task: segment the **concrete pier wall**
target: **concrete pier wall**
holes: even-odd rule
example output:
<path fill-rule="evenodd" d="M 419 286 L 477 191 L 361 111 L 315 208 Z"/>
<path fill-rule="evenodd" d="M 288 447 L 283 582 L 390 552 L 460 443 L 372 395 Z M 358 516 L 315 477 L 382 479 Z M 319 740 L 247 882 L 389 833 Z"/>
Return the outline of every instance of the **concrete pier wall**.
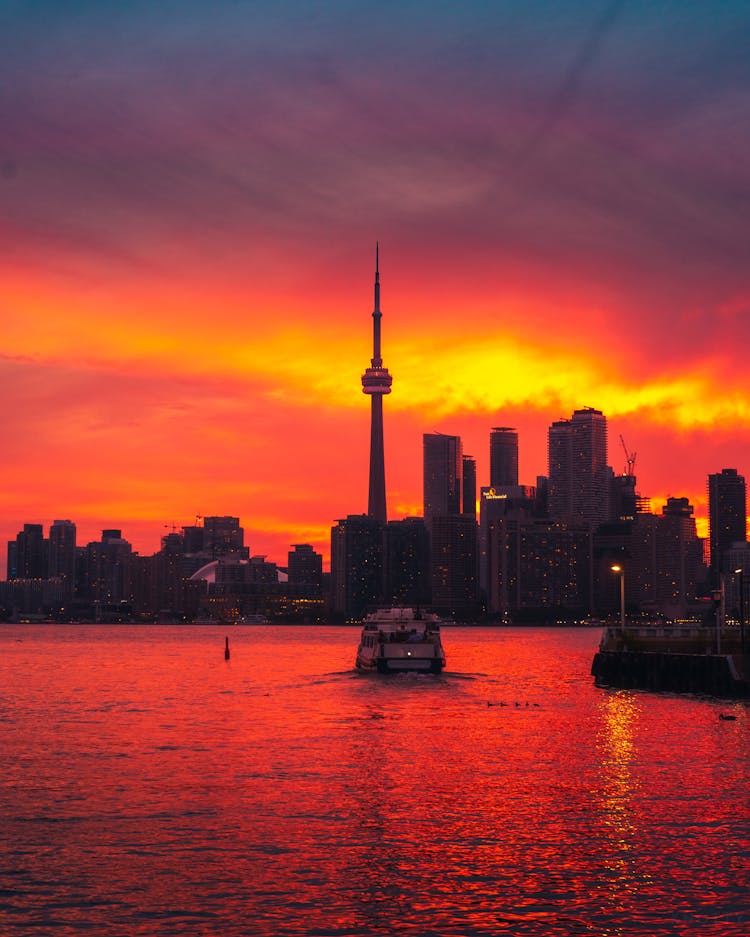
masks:
<path fill-rule="evenodd" d="M 743 659 L 733 655 L 688 654 L 632 651 L 599 651 L 594 658 L 591 671 L 597 685 L 607 685 L 616 687 L 705 694 L 726 698 L 750 698 L 750 684 L 747 679 Z"/>

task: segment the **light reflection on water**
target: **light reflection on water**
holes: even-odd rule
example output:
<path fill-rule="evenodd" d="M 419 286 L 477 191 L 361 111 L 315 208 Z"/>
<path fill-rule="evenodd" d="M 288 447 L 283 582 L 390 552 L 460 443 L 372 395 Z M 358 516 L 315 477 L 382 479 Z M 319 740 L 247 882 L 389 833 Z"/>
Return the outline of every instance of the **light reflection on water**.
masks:
<path fill-rule="evenodd" d="M 586 630 L 446 629 L 448 672 L 441 675 L 362 676 L 352 669 L 357 630 L 249 627 L 230 629 L 231 661 L 223 661 L 224 632 L 215 628 L 61 627 L 0 626 L 0 706 L 1 812 L 6 849 L 0 864 L 0 934 L 327 934 L 699 935 L 730 937 L 749 932 L 746 897 L 749 880 L 748 714 L 745 706 L 686 698 L 595 689 L 588 670 L 599 634 Z M 738 721 L 717 720 L 731 705 Z"/>

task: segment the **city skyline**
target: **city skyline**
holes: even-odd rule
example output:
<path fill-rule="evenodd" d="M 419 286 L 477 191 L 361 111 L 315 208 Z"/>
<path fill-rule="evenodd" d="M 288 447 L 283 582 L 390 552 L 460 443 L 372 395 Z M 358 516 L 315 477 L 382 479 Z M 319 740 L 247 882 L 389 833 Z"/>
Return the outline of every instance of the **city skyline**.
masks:
<path fill-rule="evenodd" d="M 294 542 L 309 542 L 327 556 L 332 519 L 368 509 L 368 405 L 358 386 L 371 336 L 367 305 L 375 240 L 387 273 L 388 362 L 399 388 L 389 399 L 384 441 L 389 518 L 421 514 L 423 433 L 456 434 L 477 460 L 477 487 L 488 483 L 490 428 L 517 428 L 520 484 L 546 473 L 547 427 L 583 406 L 602 410 L 610 426 L 609 464 L 619 473 L 618 435 L 638 454 L 638 489 L 659 507 L 669 496 L 689 498 L 706 536 L 707 476 L 729 467 L 750 470 L 750 397 L 744 359 L 748 326 L 747 109 L 750 82 L 743 45 L 750 14 L 741 4 L 666 3 L 654 11 L 634 4 L 590 2 L 566 10 L 548 3 L 460 9 L 415 3 L 384 16 L 378 5 L 338 6 L 311 13 L 295 3 L 180 8 L 73 3 L 28 16 L 16 7 L 0 14 L 10 50 L 1 67 L 8 94 L 0 105 L 6 139 L 0 148 L 4 412 L 0 540 L 7 543 L 27 523 L 75 520 L 82 543 L 97 539 L 102 529 L 118 527 L 142 554 L 158 550 L 160 535 L 205 513 L 240 515 L 252 552 L 280 559 Z"/>

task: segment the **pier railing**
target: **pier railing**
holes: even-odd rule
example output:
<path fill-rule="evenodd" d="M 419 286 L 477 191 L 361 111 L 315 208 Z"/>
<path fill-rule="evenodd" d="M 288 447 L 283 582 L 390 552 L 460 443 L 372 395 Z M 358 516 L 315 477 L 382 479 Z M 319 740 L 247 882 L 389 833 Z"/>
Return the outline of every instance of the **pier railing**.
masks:
<path fill-rule="evenodd" d="M 628 622 L 623 630 L 617 625 L 611 625 L 604 628 L 600 643 L 600 651 L 647 651 L 688 654 L 731 654 L 740 652 L 741 640 L 739 625 L 735 623 L 725 623 L 721 628 L 688 622 L 669 622 L 654 624 L 644 624 Z"/>

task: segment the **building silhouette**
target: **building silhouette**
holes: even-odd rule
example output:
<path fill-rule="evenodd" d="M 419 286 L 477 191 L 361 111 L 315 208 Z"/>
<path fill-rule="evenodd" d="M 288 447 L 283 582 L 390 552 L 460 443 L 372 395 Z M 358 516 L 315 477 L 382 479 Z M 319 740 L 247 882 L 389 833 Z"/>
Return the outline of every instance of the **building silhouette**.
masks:
<path fill-rule="evenodd" d="M 477 486 L 476 461 L 471 455 L 463 455 L 462 460 L 462 513 L 476 519 L 477 507 Z"/>
<path fill-rule="evenodd" d="M 322 592 L 323 575 L 322 568 L 322 556 L 314 550 L 313 546 L 309 544 L 295 544 L 292 551 L 288 551 L 288 580 L 290 591 L 297 595 L 305 595 L 318 598 Z"/>
<path fill-rule="evenodd" d="M 702 549 L 696 530 L 693 508 L 686 497 L 673 497 L 668 499 L 657 522 L 655 547 L 657 563 L 655 581 L 656 604 L 660 614 L 676 618 L 686 616 L 690 607 L 695 601 L 702 556 Z"/>
<path fill-rule="evenodd" d="M 101 541 L 90 542 L 86 547 L 84 580 L 81 591 L 84 597 L 99 606 L 112 606 L 124 603 L 132 603 L 134 594 L 133 584 L 134 556 L 130 542 L 122 538 L 120 529 L 107 529 L 102 531 Z"/>
<path fill-rule="evenodd" d="M 623 564 L 626 576 L 626 601 L 639 609 L 655 616 L 659 614 L 657 595 L 658 561 L 657 534 L 659 523 L 659 516 L 651 512 L 644 503 L 638 511 L 631 529 L 630 541 L 628 545 L 629 558 L 627 564 Z M 617 609 L 619 601 L 619 582 L 613 581 L 618 578 L 610 574 L 609 578 L 611 589 L 611 609 Z"/>
<path fill-rule="evenodd" d="M 370 366 L 362 377 L 362 389 L 371 399 L 371 424 L 368 515 L 385 526 L 387 519 L 386 494 L 384 460 L 383 417 L 382 397 L 391 392 L 392 377 L 383 365 L 381 353 L 381 323 L 379 267 L 379 248 L 376 244 L 376 264 L 374 294 L 373 329 L 373 353 Z"/>
<path fill-rule="evenodd" d="M 49 556 L 48 569 L 48 577 L 62 579 L 64 595 L 69 598 L 73 596 L 75 588 L 77 555 L 76 538 L 76 526 L 71 520 L 55 520 L 49 531 L 49 543 L 48 552 Z"/>
<path fill-rule="evenodd" d="M 430 586 L 433 608 L 446 615 L 465 620 L 476 613 L 478 596 L 478 531 L 476 517 L 476 471 L 474 458 L 463 458 L 461 437 L 439 433 L 425 433 L 423 437 L 423 503 L 425 524 L 430 536 Z M 464 468 L 468 468 L 468 495 L 463 476 Z"/>
<path fill-rule="evenodd" d="M 411 606 L 425 606 L 431 602 L 430 557 L 429 535 L 422 517 L 408 517 L 401 520 L 387 522 L 385 559 L 386 567 L 386 584 L 385 595 L 386 601 L 396 605 Z"/>
<path fill-rule="evenodd" d="M 476 615 L 478 608 L 478 582 L 477 523 L 474 517 L 463 514 L 433 515 L 431 522 L 431 580 L 432 608 L 444 615 L 460 620 L 468 620 Z"/>
<path fill-rule="evenodd" d="M 589 613 L 591 602 L 592 560 L 590 527 L 585 522 L 571 523 L 561 520 L 525 519 L 518 514 L 496 517 L 489 525 L 487 540 L 488 564 L 487 606 L 489 613 L 504 616 L 527 612 L 540 616 L 541 609 L 548 609 L 552 617 L 559 617 L 562 612 L 579 616 Z"/>
<path fill-rule="evenodd" d="M 160 551 L 149 558 L 134 558 L 134 589 L 136 606 L 155 613 L 161 617 L 167 617 L 184 612 L 184 581 L 187 577 L 184 568 L 184 535 L 174 531 L 162 537 Z"/>
<path fill-rule="evenodd" d="M 518 433 L 514 428 L 506 427 L 496 427 L 491 429 L 490 438 L 490 487 L 498 488 L 518 485 Z"/>
<path fill-rule="evenodd" d="M 530 486 L 507 485 L 498 487 L 489 486 L 480 488 L 478 541 L 479 573 L 479 584 L 482 594 L 487 596 L 490 575 L 489 566 L 489 533 L 491 525 L 504 518 L 512 518 L 516 520 L 530 520 L 536 512 L 536 489 Z"/>
<path fill-rule="evenodd" d="M 423 512 L 425 521 L 429 530 L 434 516 L 457 515 L 462 513 L 462 473 L 463 469 L 462 446 L 460 437 L 438 433 L 425 433 L 423 437 Z"/>
<path fill-rule="evenodd" d="M 248 559 L 249 550 L 244 544 L 244 529 L 240 526 L 239 517 L 229 516 L 206 516 L 203 520 L 202 552 L 214 559 L 234 554 L 242 558 Z"/>
<path fill-rule="evenodd" d="M 8 554 L 7 579 L 46 579 L 48 575 L 48 541 L 44 538 L 43 526 L 39 524 L 27 523 L 17 535 L 14 541 L 10 541 L 8 545 Z"/>
<path fill-rule="evenodd" d="M 380 521 L 368 515 L 350 515 L 338 521 L 331 531 L 331 596 L 333 613 L 348 619 L 362 618 L 370 608 L 382 601 L 384 581 L 383 572 L 384 528 Z"/>
<path fill-rule="evenodd" d="M 738 621 L 743 611 L 747 626 L 750 609 L 750 544 L 745 541 L 741 541 L 732 545 L 725 553 L 726 565 L 729 575 L 725 576 L 725 603 L 727 614 Z M 742 600 L 739 598 L 742 591 Z"/>
<path fill-rule="evenodd" d="M 575 522 L 585 521 L 594 529 L 608 519 L 610 508 L 609 480 L 611 473 L 607 465 L 607 422 L 601 411 L 589 407 L 574 411 L 571 419 L 552 422 L 548 435 L 548 506 L 550 517 L 565 518 Z"/>
<path fill-rule="evenodd" d="M 746 488 L 745 479 L 733 468 L 724 468 L 721 472 L 708 475 L 709 531 L 710 565 L 713 582 L 718 585 L 721 574 L 728 571 L 725 554 L 733 544 L 746 541 Z"/>

